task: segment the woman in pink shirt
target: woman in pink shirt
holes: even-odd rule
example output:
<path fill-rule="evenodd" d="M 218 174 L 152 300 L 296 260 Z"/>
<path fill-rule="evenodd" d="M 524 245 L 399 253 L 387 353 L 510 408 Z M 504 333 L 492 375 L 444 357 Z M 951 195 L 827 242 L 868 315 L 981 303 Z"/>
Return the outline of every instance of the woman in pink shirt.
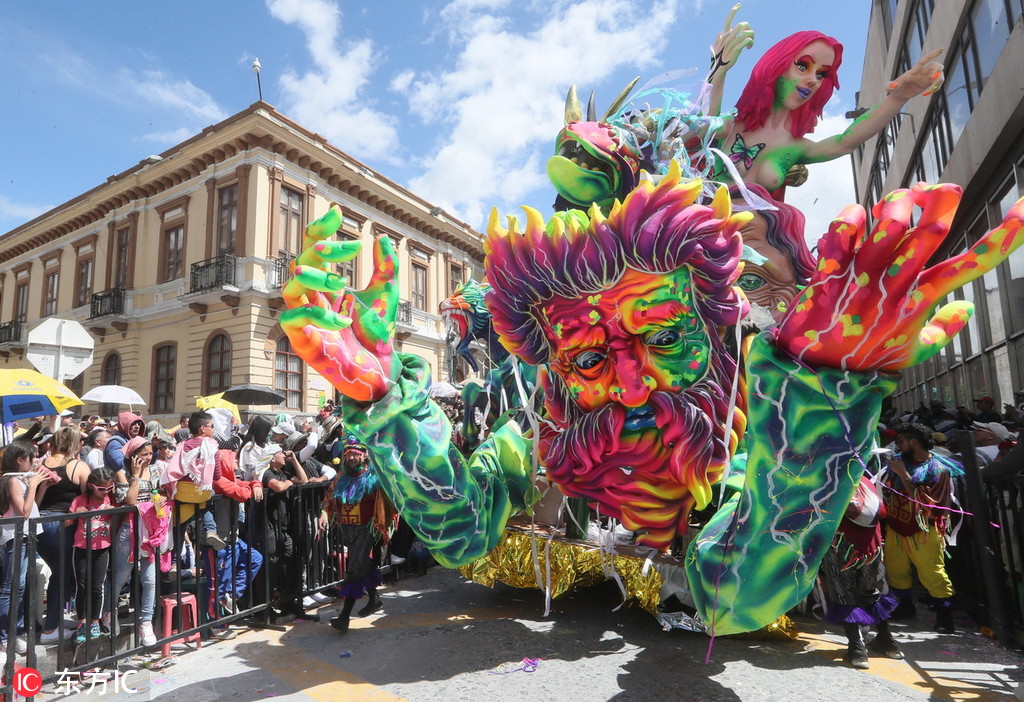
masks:
<path fill-rule="evenodd" d="M 79 623 L 74 642 L 78 644 L 101 635 L 100 621 L 104 590 L 103 585 L 108 570 L 112 540 L 111 527 L 111 514 L 74 520 L 76 524 L 73 559 L 77 583 L 76 605 Z M 69 511 L 73 514 L 108 509 L 116 506 L 113 499 L 114 473 L 106 467 L 92 470 L 89 475 L 86 486 L 86 493 L 75 498 L 72 502 Z"/>

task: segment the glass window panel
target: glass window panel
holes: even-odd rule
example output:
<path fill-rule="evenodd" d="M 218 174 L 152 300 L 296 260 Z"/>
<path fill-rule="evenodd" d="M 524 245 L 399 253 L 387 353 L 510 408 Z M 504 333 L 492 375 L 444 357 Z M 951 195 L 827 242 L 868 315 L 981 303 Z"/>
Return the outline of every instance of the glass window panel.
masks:
<path fill-rule="evenodd" d="M 920 24 L 920 17 L 915 14 L 910 21 L 910 27 L 907 36 L 905 45 L 906 51 L 905 58 L 903 59 L 906 69 L 914 65 L 920 58 L 923 38 L 922 28 Z"/>
<path fill-rule="evenodd" d="M 237 224 L 237 199 L 238 187 L 237 183 L 220 189 L 219 193 L 217 235 L 217 253 L 234 253 Z"/>
<path fill-rule="evenodd" d="M 964 366 L 960 365 L 953 369 L 951 373 L 953 377 L 952 382 L 954 393 L 955 406 L 958 408 L 962 406 L 972 412 L 974 407 L 968 403 L 969 393 L 965 380 Z"/>
<path fill-rule="evenodd" d="M 978 0 L 972 13 L 972 26 L 977 46 L 981 85 L 984 86 L 1002 51 L 1009 36 L 1008 20 L 1006 14 L 1005 0 Z"/>
<path fill-rule="evenodd" d="M 989 382 L 985 369 L 984 357 L 976 357 L 967 363 L 968 377 L 970 382 L 971 398 L 980 397 L 984 395 L 993 395 L 994 391 Z M 973 402 L 968 405 L 973 407 Z"/>
<path fill-rule="evenodd" d="M 274 376 L 275 389 L 285 395 L 285 407 L 291 409 L 302 409 L 302 361 L 293 352 L 287 337 L 282 337 L 277 343 L 275 365 L 276 370 Z"/>
<path fill-rule="evenodd" d="M 950 127 L 950 136 L 954 145 L 962 133 L 971 112 L 971 103 L 969 98 L 967 85 L 968 81 L 962 50 L 958 50 L 950 59 L 946 68 L 946 81 L 943 88 L 945 96 Z"/>
<path fill-rule="evenodd" d="M 174 411 L 174 386 L 176 366 L 176 347 L 172 345 L 166 345 L 156 348 L 154 355 L 154 388 L 153 413 L 169 413 Z"/>
<path fill-rule="evenodd" d="M 994 372 L 994 385 L 996 392 L 997 401 L 1001 403 L 1013 403 L 1014 391 L 1008 348 L 1004 345 L 995 349 L 991 355 L 991 367 Z M 1003 411 L 1001 404 L 997 404 L 996 409 L 999 413 Z"/>
<path fill-rule="evenodd" d="M 1014 358 L 1014 362 L 1016 369 L 1016 389 L 1020 389 L 1024 388 L 1024 336 L 1018 338 L 1013 342 Z"/>
<path fill-rule="evenodd" d="M 184 226 L 180 225 L 164 231 L 164 268 L 161 282 L 172 280 L 182 276 L 183 272 L 183 254 L 182 247 L 184 239 Z"/>

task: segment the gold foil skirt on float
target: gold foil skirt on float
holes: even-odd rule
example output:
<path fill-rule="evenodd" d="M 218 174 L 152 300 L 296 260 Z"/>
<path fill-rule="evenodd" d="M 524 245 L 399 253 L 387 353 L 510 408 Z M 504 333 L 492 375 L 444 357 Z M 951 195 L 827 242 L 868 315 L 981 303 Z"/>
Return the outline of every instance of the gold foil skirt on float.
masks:
<path fill-rule="evenodd" d="M 499 582 L 512 587 L 545 590 L 550 599 L 555 599 L 575 589 L 595 586 L 609 579 L 617 581 L 626 604 L 635 603 L 654 616 L 664 629 L 678 628 L 707 633 L 707 628 L 703 622 L 682 612 L 663 612 L 658 610 L 662 599 L 686 587 L 682 560 L 641 547 L 617 543 L 610 552 L 609 547 L 590 541 L 571 540 L 541 525 L 517 524 L 510 522 L 495 548 L 486 556 L 458 569 L 470 581 L 490 587 Z M 796 629 L 788 616 L 782 616 L 766 628 L 743 636 L 793 638 Z"/>

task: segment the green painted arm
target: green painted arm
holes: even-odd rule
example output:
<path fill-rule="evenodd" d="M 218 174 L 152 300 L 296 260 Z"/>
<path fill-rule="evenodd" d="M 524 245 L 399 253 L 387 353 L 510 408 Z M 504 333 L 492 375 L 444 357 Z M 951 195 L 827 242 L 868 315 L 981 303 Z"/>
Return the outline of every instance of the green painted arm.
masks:
<path fill-rule="evenodd" d="M 743 492 L 730 498 L 693 541 L 687 554 L 686 571 L 697 609 L 715 636 L 757 630 L 789 611 L 806 596 L 863 471 L 858 458 L 871 449 L 883 398 L 894 390 L 900 376 L 891 373 L 855 372 L 828 368 L 811 371 L 780 352 L 766 332 L 755 339 L 747 359 L 749 412 L 746 440 L 749 453 Z"/>
<path fill-rule="evenodd" d="M 430 382 L 429 367 L 423 359 L 409 354 L 398 354 L 402 367 L 399 379 L 383 398 L 368 406 L 346 401 L 343 405 L 345 426 L 368 446 L 372 463 L 389 498 L 434 557 L 444 567 L 459 567 L 485 555 L 496 545 L 512 512 L 525 508 L 531 486 L 531 440 L 524 438 L 518 425 L 512 421 L 490 435 L 468 460 L 451 444 L 452 427 L 439 407 L 427 397 Z"/>

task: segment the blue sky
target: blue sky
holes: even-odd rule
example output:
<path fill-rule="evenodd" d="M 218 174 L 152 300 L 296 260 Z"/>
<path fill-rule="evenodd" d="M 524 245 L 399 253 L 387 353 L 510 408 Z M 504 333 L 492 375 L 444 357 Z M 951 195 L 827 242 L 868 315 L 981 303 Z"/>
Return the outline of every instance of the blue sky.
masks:
<path fill-rule="evenodd" d="M 706 70 L 710 44 L 735 0 L 381 0 L 361 2 L 323 0 L 211 1 L 179 0 L 173 3 L 124 2 L 6 3 L 0 34 L 0 83 L 6 87 L 0 125 L 7 136 L 0 175 L 0 233 L 6 232 L 253 103 L 258 96 L 252 61 L 259 57 L 264 100 L 366 164 L 482 230 L 492 205 L 505 214 L 526 203 L 548 213 L 554 196 L 543 169 L 561 122 L 566 89 L 575 82 L 583 98 L 596 89 L 599 112 L 637 74 L 645 81 L 669 70 L 691 67 Z M 818 136 L 842 131 L 859 86 L 870 3 L 791 0 L 745 0 L 737 18 L 753 26 L 757 40 L 730 75 L 725 104 L 733 104 L 759 52 L 793 31 L 813 28 L 834 35 L 846 46 L 839 92 L 828 105 Z M 813 168 L 810 182 L 788 198 L 809 214 L 809 240 L 852 197 L 849 159 Z"/>

